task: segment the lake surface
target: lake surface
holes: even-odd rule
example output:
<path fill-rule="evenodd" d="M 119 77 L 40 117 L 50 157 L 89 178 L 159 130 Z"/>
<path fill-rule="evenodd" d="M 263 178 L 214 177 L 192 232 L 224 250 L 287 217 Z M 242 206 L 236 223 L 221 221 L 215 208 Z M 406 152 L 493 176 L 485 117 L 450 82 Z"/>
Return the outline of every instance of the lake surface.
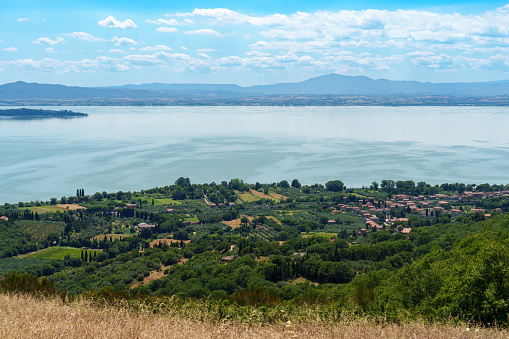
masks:
<path fill-rule="evenodd" d="M 509 184 L 509 108 L 503 107 L 42 107 L 46 109 L 66 109 L 89 114 L 87 118 L 67 119 L 23 120 L 0 119 L 0 203 L 50 199 L 74 195 L 77 188 L 84 188 L 87 195 L 100 191 L 133 191 L 172 184 L 179 176 L 189 177 L 194 183 L 228 181 L 233 178 L 240 178 L 249 183 L 268 183 L 297 178 L 303 184 L 323 183 L 340 178 L 347 186 L 360 187 L 383 179 L 425 181 L 432 184 L 449 182 Z"/>

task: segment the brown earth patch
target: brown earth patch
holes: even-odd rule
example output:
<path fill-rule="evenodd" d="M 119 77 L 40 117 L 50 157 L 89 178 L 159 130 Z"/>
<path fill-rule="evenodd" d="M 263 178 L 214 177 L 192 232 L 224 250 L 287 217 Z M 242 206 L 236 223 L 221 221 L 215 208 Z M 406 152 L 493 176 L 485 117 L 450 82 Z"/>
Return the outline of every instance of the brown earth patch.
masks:
<path fill-rule="evenodd" d="M 229 221 L 222 221 L 222 223 L 228 226 L 231 226 L 233 230 L 234 229 L 240 227 L 241 227 L 241 218 L 244 216 L 240 216 L 242 217 L 240 218 Z M 251 216 L 247 216 L 250 222 L 251 221 L 255 218 Z"/>
<path fill-rule="evenodd" d="M 275 198 L 279 200 L 286 199 L 287 197 L 280 194 L 274 193 L 270 193 L 268 194 Z"/>
<path fill-rule="evenodd" d="M 251 193 L 256 196 L 264 199 L 271 199 L 274 198 L 270 196 L 258 191 L 254 190 L 250 190 Z"/>
<path fill-rule="evenodd" d="M 84 209 L 88 209 L 85 207 L 81 206 L 77 204 L 57 204 L 56 206 L 61 209 L 64 210 L 73 210 Z"/>
<path fill-rule="evenodd" d="M 150 247 L 153 247 L 158 245 L 161 243 L 165 243 L 169 246 L 171 246 L 172 243 L 180 243 L 181 241 L 182 240 L 170 239 L 157 239 L 151 242 L 150 243 Z M 182 241 L 186 244 L 190 244 L 190 240 L 189 240 Z"/>
<path fill-rule="evenodd" d="M 300 278 L 297 278 L 292 281 L 290 281 L 291 284 L 304 283 L 308 282 L 318 287 L 319 283 L 314 282 L 307 279 L 303 277 L 298 277 Z"/>
<path fill-rule="evenodd" d="M 177 265 L 181 265 L 188 261 L 190 259 L 185 258 L 181 258 L 177 264 L 173 265 L 165 266 L 161 264 L 161 268 L 162 269 L 158 270 L 151 271 L 149 276 L 145 277 L 143 281 L 138 281 L 131 285 L 130 289 L 133 289 L 141 285 L 148 285 L 151 281 L 155 281 L 165 276 L 164 272 L 166 269 L 170 269 L 174 266 Z M 166 239 L 164 240 L 168 240 L 170 239 Z"/>

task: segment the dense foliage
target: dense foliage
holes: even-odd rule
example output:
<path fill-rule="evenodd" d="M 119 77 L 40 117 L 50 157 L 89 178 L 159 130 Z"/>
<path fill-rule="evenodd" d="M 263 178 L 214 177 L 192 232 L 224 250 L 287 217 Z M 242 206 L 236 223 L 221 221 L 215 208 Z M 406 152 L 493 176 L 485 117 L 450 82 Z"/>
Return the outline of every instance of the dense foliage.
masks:
<path fill-rule="evenodd" d="M 150 296 L 155 298 L 172 297 L 206 299 L 258 306 L 307 304 L 332 305 L 340 310 L 362 313 L 394 321 L 417 316 L 438 320 L 451 317 L 488 324 L 508 325 L 509 295 L 509 270 L 506 265 L 509 259 L 509 197 L 503 185 L 429 184 L 387 180 L 359 189 L 346 189 L 340 180 L 331 180 L 324 185 L 301 185 L 297 180 L 268 184 L 247 184 L 237 178 L 217 184 L 192 184 L 188 178 L 179 178 L 174 185 L 137 192 L 97 193 L 86 196 L 82 188 L 73 196 L 49 201 L 2 206 L 0 212 L 7 220 L 0 220 L 0 241 L 1 255 L 8 258 L 0 260 L 0 273 L 16 270 L 47 278 L 61 291 L 74 295 L 85 293 L 111 293 L 129 297 Z M 54 249 L 23 258 L 9 258 L 46 247 Z M 80 204 L 81 209 L 66 204 Z"/>

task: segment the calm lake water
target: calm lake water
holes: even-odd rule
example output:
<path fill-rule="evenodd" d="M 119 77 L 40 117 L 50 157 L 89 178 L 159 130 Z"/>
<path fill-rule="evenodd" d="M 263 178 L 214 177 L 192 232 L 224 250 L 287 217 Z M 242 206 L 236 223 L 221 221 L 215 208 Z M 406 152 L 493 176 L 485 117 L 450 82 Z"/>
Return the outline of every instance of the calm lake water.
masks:
<path fill-rule="evenodd" d="M 238 177 L 250 183 L 268 183 L 297 178 L 303 184 L 321 183 L 338 178 L 348 186 L 361 187 L 383 179 L 425 181 L 432 184 L 450 182 L 508 184 L 509 180 L 509 108 L 503 107 L 228 107 L 43 107 L 47 109 L 66 109 L 90 114 L 87 118 L 70 119 L 24 120 L 0 119 L 0 203 L 37 200 L 74 195 L 77 188 L 84 188 L 87 195 L 99 191 L 132 191 L 172 184 L 180 176 L 188 177 L 195 183 L 229 180 Z"/>

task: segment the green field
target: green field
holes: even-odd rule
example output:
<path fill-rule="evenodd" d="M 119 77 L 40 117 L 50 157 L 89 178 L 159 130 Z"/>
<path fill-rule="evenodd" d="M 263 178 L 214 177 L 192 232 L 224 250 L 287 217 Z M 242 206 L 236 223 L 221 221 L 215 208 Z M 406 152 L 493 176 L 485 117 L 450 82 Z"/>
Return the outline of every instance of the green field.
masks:
<path fill-rule="evenodd" d="M 145 199 L 145 203 L 147 204 L 151 204 L 152 203 L 152 199 L 154 199 L 154 205 L 156 206 L 165 205 L 169 205 L 173 204 L 174 205 L 178 205 L 182 204 L 182 202 L 178 200 L 174 200 L 171 198 L 153 198 L 149 197 Z"/>
<path fill-rule="evenodd" d="M 249 203 L 247 202 L 252 202 L 256 201 L 261 200 L 261 198 L 249 192 L 247 193 L 237 193 L 237 196 L 244 202 Z"/>
<path fill-rule="evenodd" d="M 77 248 L 69 247 L 62 247 L 59 246 L 55 247 L 51 247 L 23 256 L 23 259 L 27 258 L 30 259 L 59 259 L 63 260 L 66 255 L 70 255 L 72 257 L 80 258 L 82 250 Z"/>
<path fill-rule="evenodd" d="M 59 234 L 63 232 L 65 228 L 65 223 L 61 221 L 43 221 L 21 220 L 15 221 L 15 225 L 21 228 L 25 232 L 29 233 L 35 240 L 39 241 L 45 239 L 48 235 L 52 233 Z"/>

